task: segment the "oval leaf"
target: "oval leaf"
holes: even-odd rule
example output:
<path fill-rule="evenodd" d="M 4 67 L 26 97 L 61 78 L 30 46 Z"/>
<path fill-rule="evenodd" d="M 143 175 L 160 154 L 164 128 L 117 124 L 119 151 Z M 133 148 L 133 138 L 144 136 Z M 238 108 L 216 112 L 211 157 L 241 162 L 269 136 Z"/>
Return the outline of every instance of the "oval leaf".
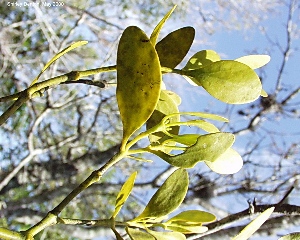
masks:
<path fill-rule="evenodd" d="M 123 185 L 119 193 L 118 194 L 115 205 L 115 209 L 113 215 L 113 217 L 116 217 L 119 212 L 130 194 L 134 185 L 135 177 L 136 179 L 137 172 L 134 172 L 127 180 Z"/>
<path fill-rule="evenodd" d="M 242 63 L 236 61 L 226 60 L 215 62 L 202 68 L 185 72 L 187 75 L 192 77 L 191 79 L 197 84 L 202 87 L 210 94 L 217 99 L 227 103 L 234 104 L 239 104 L 251 102 L 255 100 L 260 96 L 262 88 L 260 80 L 256 73 L 248 66 Z"/>
<path fill-rule="evenodd" d="M 130 238 L 130 239 L 135 240 L 142 240 L 140 239 L 147 240 L 153 240 L 157 239 L 155 238 L 151 235 L 148 233 L 141 230 L 132 228 L 126 227 L 126 231 L 128 234 Z"/>
<path fill-rule="evenodd" d="M 185 57 L 191 46 L 195 36 L 195 32 L 194 28 L 190 27 L 184 27 L 172 32 L 169 34 L 159 42 L 157 43 L 155 47 L 160 60 L 161 66 L 171 68 L 175 68 L 183 59 Z"/>
<path fill-rule="evenodd" d="M 199 226 L 187 225 L 177 224 L 175 223 L 169 226 L 168 226 L 163 223 L 163 225 L 164 229 L 173 231 L 180 232 L 185 234 L 198 233 L 203 233 L 207 231 L 208 229 L 207 227 L 203 226 Z"/>
<path fill-rule="evenodd" d="M 223 133 L 219 132 L 217 133 L 208 134 L 200 136 L 195 144 L 187 148 L 183 153 L 173 156 L 171 156 L 160 151 L 154 151 L 150 149 L 149 152 L 155 154 L 170 164 L 177 167 L 187 168 L 191 168 L 195 166 L 198 162 L 202 161 L 206 161 L 213 162 L 225 152 L 228 148 L 232 146 L 235 138 L 233 134 L 229 133 Z"/>
<path fill-rule="evenodd" d="M 267 64 L 270 60 L 271 59 L 269 55 L 246 55 L 248 56 L 244 56 L 235 60 L 236 61 L 240 62 L 249 66 L 250 68 L 255 69 L 259 68 Z"/>
<path fill-rule="evenodd" d="M 214 62 L 222 60 L 220 58 L 220 57 L 215 51 L 211 50 L 202 50 L 193 55 L 189 60 L 183 69 L 184 70 L 191 70 L 198 69 L 204 66 L 209 65 Z"/>
<path fill-rule="evenodd" d="M 154 219 L 165 216 L 174 211 L 182 202 L 187 192 L 189 183 L 187 170 L 182 169 L 178 169 L 171 174 L 163 184 L 152 197 L 142 213 L 131 221 L 141 221 L 149 219 Z"/>
<path fill-rule="evenodd" d="M 212 214 L 204 211 L 194 210 L 188 210 L 183 212 L 182 212 L 171 218 L 165 223 L 169 224 L 175 222 L 183 222 L 186 224 L 192 224 L 199 223 L 197 224 L 203 223 L 207 223 L 212 222 L 216 220 L 216 217 Z"/>
<path fill-rule="evenodd" d="M 184 236 L 182 233 L 176 232 L 162 232 L 152 231 L 148 229 L 147 228 L 147 232 L 148 232 L 153 236 L 154 236 L 156 240 L 186 240 L 185 234 Z"/>
<path fill-rule="evenodd" d="M 160 94 L 159 100 L 153 113 L 146 123 L 146 128 L 149 129 L 160 123 L 163 118 L 167 115 L 174 113 L 178 113 L 179 112 L 178 107 L 181 101 L 179 96 L 173 92 L 164 90 L 162 90 Z M 151 143 L 161 143 L 167 139 L 170 138 L 162 132 L 157 132 L 148 136 Z M 170 123 L 175 122 L 179 122 L 180 120 L 180 115 L 176 115 L 168 119 Z M 179 126 L 174 126 L 168 131 L 172 134 L 178 134 L 179 130 Z"/>
<path fill-rule="evenodd" d="M 261 226 L 270 216 L 273 212 L 275 208 L 276 207 L 272 207 L 270 208 L 269 208 L 263 212 L 255 219 L 249 224 L 235 237 L 231 240 L 245 240 L 249 238 L 253 235 L 253 233 L 257 231 Z"/>
<path fill-rule="evenodd" d="M 126 28 L 120 40 L 117 55 L 117 90 L 116 94 L 121 118 L 123 125 L 123 135 L 122 146 L 123 148 L 130 136 L 146 122 L 153 112 L 158 101 L 161 85 L 161 72 L 159 60 L 156 51 L 148 38 L 142 30 L 134 26 Z"/>
<path fill-rule="evenodd" d="M 220 174 L 233 174 L 237 172 L 241 169 L 243 165 L 243 161 L 240 155 L 236 151 L 231 148 L 229 148 L 214 161 L 212 162 L 206 161 L 207 166 L 213 171 Z"/>

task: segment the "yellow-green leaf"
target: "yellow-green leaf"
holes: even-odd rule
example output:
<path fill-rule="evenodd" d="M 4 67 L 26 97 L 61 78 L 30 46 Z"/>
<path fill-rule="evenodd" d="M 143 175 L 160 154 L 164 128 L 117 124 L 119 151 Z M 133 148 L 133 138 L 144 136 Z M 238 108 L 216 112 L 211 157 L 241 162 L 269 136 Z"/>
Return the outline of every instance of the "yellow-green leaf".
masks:
<path fill-rule="evenodd" d="M 187 170 L 182 169 L 178 169 L 172 173 L 152 197 L 142 213 L 131 221 L 145 221 L 148 219 L 154 219 L 165 216 L 174 211 L 182 202 L 187 192 L 189 183 Z"/>
<path fill-rule="evenodd" d="M 259 68 L 267 64 L 270 60 L 271 59 L 269 55 L 248 55 L 239 58 L 234 61 L 236 61 L 240 62 L 249 66 L 250 68 L 255 69 Z"/>
<path fill-rule="evenodd" d="M 154 236 L 156 240 L 186 240 L 186 238 L 184 234 L 177 232 L 160 232 L 154 231 L 147 229 L 147 233 L 148 232 L 153 236 Z"/>
<path fill-rule="evenodd" d="M 196 210 L 189 210 L 182 212 L 171 218 L 165 223 L 170 224 L 174 222 L 184 222 L 186 225 L 191 224 L 207 223 L 212 222 L 216 220 L 216 217 L 212 214 L 204 211 Z"/>
<path fill-rule="evenodd" d="M 143 31 L 137 27 L 131 26 L 126 28 L 121 37 L 118 48 L 117 57 L 117 89 L 116 94 L 121 118 L 123 125 L 123 133 L 122 148 L 124 148 L 130 136 L 146 122 L 153 112 L 155 108 L 159 98 L 162 77 L 159 60 L 155 50 L 149 39 Z"/>
<path fill-rule="evenodd" d="M 167 154 L 160 151 L 155 151 L 150 149 L 149 152 L 155 154 L 170 164 L 177 167 L 187 168 L 191 168 L 195 166 L 198 162 L 202 161 L 206 161 L 213 162 L 225 152 L 228 148 L 232 146 L 235 138 L 233 134 L 229 133 L 224 133 L 219 132 L 215 133 L 198 136 L 197 142 L 193 145 L 187 148 L 183 153 L 173 156 Z"/>
<path fill-rule="evenodd" d="M 277 240 L 300 240 L 300 233 L 298 232 L 294 232 L 296 233 L 291 233 L 280 238 Z"/>
<path fill-rule="evenodd" d="M 239 104 L 251 102 L 255 100 L 260 96 L 262 88 L 260 80 L 255 71 L 248 66 L 242 63 L 236 61 L 226 60 L 221 60 L 223 61 L 218 61 L 211 64 L 195 70 L 185 71 L 185 74 L 191 77 L 191 78 L 197 85 L 201 86 L 210 94 L 214 97 L 224 102 L 232 104 Z"/>
<path fill-rule="evenodd" d="M 199 225 L 200 226 L 187 225 L 181 224 L 177 224 L 175 223 L 171 225 L 167 225 L 163 223 L 163 225 L 164 229 L 173 231 L 180 232 L 185 234 L 198 233 L 203 233 L 207 231 L 208 229 L 207 227 Z"/>
<path fill-rule="evenodd" d="M 195 36 L 195 32 L 194 28 L 190 27 L 184 27 L 170 33 L 164 38 L 159 42 L 157 43 L 155 47 L 160 60 L 161 66 L 170 68 L 174 68 L 181 62 L 188 52 L 191 46 Z"/>
<path fill-rule="evenodd" d="M 198 69 L 202 67 L 221 60 L 220 57 L 215 51 L 211 50 L 203 50 L 194 54 L 189 60 L 183 69 L 184 70 L 193 70 Z"/>
<path fill-rule="evenodd" d="M 261 91 L 261 96 L 264 97 L 268 97 L 268 96 L 267 92 L 263 89 Z"/>
<path fill-rule="evenodd" d="M 155 238 L 150 234 L 144 231 L 137 229 L 126 227 L 126 231 L 128 234 L 131 240 L 156 240 L 156 238 Z"/>
<path fill-rule="evenodd" d="M 146 128 L 149 129 L 160 123 L 161 121 L 166 115 L 179 112 L 178 107 L 179 103 L 180 105 L 181 100 L 179 96 L 173 92 L 165 90 L 162 90 L 160 94 L 159 100 L 154 111 L 151 116 L 148 120 L 146 124 Z M 161 143 L 167 139 L 170 138 L 162 132 L 157 132 L 148 136 L 151 143 Z M 168 119 L 170 123 L 175 122 L 179 122 L 180 120 L 180 115 L 176 115 Z M 168 131 L 173 134 L 178 134 L 179 130 L 179 126 L 174 126 Z"/>
<path fill-rule="evenodd" d="M 79 41 L 75 42 L 70 45 L 58 53 L 46 64 L 42 70 L 38 75 L 32 82 L 30 86 L 31 86 L 37 82 L 39 78 L 42 74 L 45 70 L 46 71 L 49 66 L 62 56 L 68 52 L 76 48 L 86 44 L 89 42 L 87 41 Z"/>
<path fill-rule="evenodd" d="M 119 212 L 130 194 L 134 185 L 135 177 L 136 179 L 137 172 L 134 172 L 127 180 L 122 187 L 119 193 L 118 194 L 115 205 L 115 209 L 113 215 L 113 217 L 116 217 Z"/>
<path fill-rule="evenodd" d="M 205 162 L 210 169 L 215 172 L 221 174 L 233 174 L 237 172 L 241 169 L 243 165 L 243 161 L 241 157 L 238 152 L 231 148 L 229 148 L 214 161 L 213 162 L 207 161 Z"/>
<path fill-rule="evenodd" d="M 249 238 L 253 235 L 253 233 L 257 231 L 261 226 L 270 216 L 273 212 L 275 208 L 276 207 L 272 207 L 270 208 L 269 208 L 263 212 L 255 219 L 249 224 L 235 237 L 231 240 L 245 240 Z"/>
<path fill-rule="evenodd" d="M 153 45 L 155 45 L 160 32 L 164 24 L 170 16 L 177 6 L 176 4 L 163 18 L 158 24 L 153 31 L 150 37 L 150 40 Z"/>

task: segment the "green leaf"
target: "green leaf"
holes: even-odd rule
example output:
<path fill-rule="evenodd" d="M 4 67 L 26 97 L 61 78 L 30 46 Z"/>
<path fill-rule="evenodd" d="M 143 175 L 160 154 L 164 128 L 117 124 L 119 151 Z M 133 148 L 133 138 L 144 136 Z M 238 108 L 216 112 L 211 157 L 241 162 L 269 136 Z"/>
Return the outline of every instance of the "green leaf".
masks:
<path fill-rule="evenodd" d="M 142 30 L 135 26 L 131 26 L 126 28 L 121 37 L 118 48 L 117 57 L 117 87 L 116 94 L 121 118 L 123 125 L 123 133 L 122 148 L 124 148 L 130 136 L 145 123 L 152 114 L 155 108 L 159 98 L 162 78 L 159 60 L 156 51 L 146 35 Z"/>
<path fill-rule="evenodd" d="M 215 51 L 211 50 L 203 50 L 194 54 L 189 60 L 183 69 L 184 70 L 193 70 L 198 69 L 202 67 L 210 64 L 214 62 L 219 61 L 222 59 L 220 57 Z M 193 78 L 190 76 L 188 77 L 183 75 L 183 76 L 191 85 L 198 86 L 195 82 L 197 81 L 195 79 L 191 80 Z"/>
<path fill-rule="evenodd" d="M 215 172 L 221 174 L 233 174 L 237 172 L 241 169 L 243 165 L 243 161 L 241 157 L 238 152 L 237 152 L 231 148 L 229 148 L 214 161 L 212 162 L 207 161 L 205 162 L 210 169 Z"/>
<path fill-rule="evenodd" d="M 159 100 L 154 111 L 151 116 L 148 120 L 146 124 L 146 128 L 149 129 L 160 123 L 163 118 L 167 115 L 174 113 L 179 113 L 178 106 L 180 104 L 181 100 L 179 96 L 173 92 L 165 90 L 162 90 L 160 94 Z M 151 143 L 161 143 L 167 139 L 170 138 L 162 132 L 157 132 L 148 136 Z M 168 119 L 170 123 L 180 121 L 180 115 L 176 115 Z M 179 126 L 174 126 L 176 127 L 173 127 L 168 131 L 172 134 L 178 134 L 179 130 Z"/>
<path fill-rule="evenodd" d="M 204 211 L 194 210 L 188 210 L 183 212 L 182 212 L 173 217 L 169 219 L 166 223 L 169 224 L 176 222 L 183 222 L 187 224 L 194 224 L 207 223 L 212 222 L 216 220 L 216 217 L 212 214 Z"/>
<path fill-rule="evenodd" d="M 150 39 L 151 43 L 155 46 L 158 36 L 164 24 L 170 16 L 177 6 L 176 4 L 163 18 L 158 24 L 153 31 L 150 37 Z"/>
<path fill-rule="evenodd" d="M 173 136 L 170 140 L 169 138 L 168 141 L 172 141 L 189 146 L 193 145 L 197 142 L 198 138 L 202 135 L 196 134 L 185 134 L 183 135 L 177 135 Z"/>
<path fill-rule="evenodd" d="M 261 92 L 261 96 L 264 97 L 268 97 L 268 95 L 266 91 L 262 89 Z"/>
<path fill-rule="evenodd" d="M 197 85 L 201 86 L 210 94 L 217 99 L 227 103 L 234 104 L 239 104 L 251 102 L 255 100 L 260 96 L 262 88 L 260 80 L 256 73 L 248 66 L 242 63 L 236 61 L 226 60 L 221 60 L 223 61 L 218 61 L 211 64 L 195 70 L 185 71 L 185 74 L 191 78 Z"/>
<path fill-rule="evenodd" d="M 165 225 L 167 224 L 163 223 L 162 224 L 165 230 L 169 230 L 178 232 L 186 234 L 197 233 L 203 233 L 207 231 L 208 229 L 207 227 L 199 225 L 200 226 L 187 225 L 178 223 L 174 223 L 170 225 Z"/>
<path fill-rule="evenodd" d="M 182 169 L 178 169 L 172 173 L 163 184 L 152 197 L 142 213 L 131 221 L 145 221 L 148 219 L 154 219 L 165 216 L 174 211 L 182 202 L 187 192 L 189 183 L 187 170 Z"/>
<path fill-rule="evenodd" d="M 148 233 L 141 230 L 132 228 L 126 227 L 126 231 L 128 234 L 130 238 L 130 239 L 135 240 L 155 240 L 157 239 Z"/>
<path fill-rule="evenodd" d="M 30 86 L 34 85 L 38 80 L 40 76 L 41 76 L 44 71 L 46 71 L 49 66 L 62 56 L 68 52 L 78 47 L 79 47 L 88 43 L 88 41 L 79 41 L 75 42 L 70 45 L 58 53 L 46 64 L 42 70 L 38 75 L 32 82 Z"/>
<path fill-rule="evenodd" d="M 135 177 L 136 179 L 137 172 L 134 172 L 127 180 L 123 185 L 119 193 L 118 194 L 115 205 L 115 209 L 113 215 L 114 219 L 115 218 L 121 209 L 131 192 L 134 185 Z"/>
<path fill-rule="evenodd" d="M 148 232 L 153 236 L 154 236 L 156 240 L 186 240 L 185 234 L 184 236 L 182 233 L 176 232 L 162 232 L 152 231 L 148 229 L 147 228 L 147 232 Z"/>
<path fill-rule="evenodd" d="M 262 213 L 255 219 L 249 224 L 235 237 L 231 240 L 245 240 L 252 236 L 254 232 L 256 232 L 261 226 L 270 216 L 273 212 L 275 208 L 276 207 L 273 207 L 269 208 Z"/>
<path fill-rule="evenodd" d="M 292 233 L 284 236 L 278 239 L 279 240 L 300 240 L 300 233 L 298 232 L 294 232 L 296 233 Z"/>
<path fill-rule="evenodd" d="M 197 117 L 209 119 L 223 122 L 228 122 L 228 119 L 225 118 L 221 116 L 217 115 L 204 112 L 181 112 L 174 114 L 170 114 L 166 116 L 166 118 L 173 117 L 175 115 L 184 115 L 195 116 Z"/>
<path fill-rule="evenodd" d="M 211 50 L 203 50 L 194 54 L 189 60 L 183 69 L 184 70 L 193 70 L 198 69 L 204 66 L 209 65 L 214 62 L 220 61 L 221 60 L 220 57 L 215 51 Z"/>
<path fill-rule="evenodd" d="M 220 132 L 216 133 L 208 134 L 198 137 L 197 142 L 193 145 L 187 148 L 183 153 L 173 156 L 164 153 L 160 151 L 156 151 L 149 149 L 149 152 L 155 154 L 170 164 L 177 167 L 187 168 L 191 168 L 195 166 L 199 161 L 213 162 L 225 152 L 228 148 L 232 146 L 235 138 L 233 134 L 229 133 L 223 133 Z"/>
<path fill-rule="evenodd" d="M 170 123 L 166 124 L 169 125 L 176 125 L 174 124 L 190 126 L 195 126 L 201 129 L 202 129 L 207 132 L 212 133 L 219 132 L 219 129 L 213 125 L 214 124 L 208 122 L 204 120 L 192 120 L 190 121 L 182 122 Z"/>
<path fill-rule="evenodd" d="M 190 27 L 184 27 L 170 33 L 164 38 L 159 42 L 156 44 L 155 48 L 158 54 L 160 60 L 161 66 L 170 68 L 174 68 L 181 62 L 188 52 L 191 46 L 195 36 L 195 32 L 194 28 Z"/>
<path fill-rule="evenodd" d="M 267 64 L 270 60 L 271 59 L 269 55 L 247 55 L 249 56 L 244 56 L 237 59 L 234 61 L 237 61 L 249 66 L 250 68 L 255 69 L 259 68 Z"/>

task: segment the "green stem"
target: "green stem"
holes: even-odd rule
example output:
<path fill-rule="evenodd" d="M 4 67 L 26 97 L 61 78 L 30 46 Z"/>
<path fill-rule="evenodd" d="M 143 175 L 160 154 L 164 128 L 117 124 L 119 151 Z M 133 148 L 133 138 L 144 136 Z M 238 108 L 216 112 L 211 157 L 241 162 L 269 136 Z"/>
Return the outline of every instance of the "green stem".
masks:
<path fill-rule="evenodd" d="M 7 240 L 20 240 L 25 239 L 25 236 L 18 232 L 16 232 L 9 230 L 5 228 L 0 227 L 0 239 Z"/>
<path fill-rule="evenodd" d="M 103 166 L 99 169 L 91 173 L 91 175 L 76 188 L 58 205 L 51 211 L 47 214 L 47 216 L 34 226 L 24 232 L 28 237 L 34 236 L 45 228 L 52 225 L 56 224 L 60 222 L 58 216 L 65 207 L 79 194 L 84 190 L 94 183 L 100 180 L 104 173 L 111 167 L 125 157 L 128 153 L 126 152 L 120 152 L 115 155 Z"/>

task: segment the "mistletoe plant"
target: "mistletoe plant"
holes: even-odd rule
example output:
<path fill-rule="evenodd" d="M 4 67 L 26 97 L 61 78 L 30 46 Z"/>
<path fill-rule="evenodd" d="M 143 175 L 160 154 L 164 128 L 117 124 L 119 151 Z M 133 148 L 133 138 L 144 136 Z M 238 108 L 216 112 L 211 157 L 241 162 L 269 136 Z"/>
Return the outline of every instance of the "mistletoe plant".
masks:
<path fill-rule="evenodd" d="M 186 168 L 192 168 L 199 162 L 204 162 L 211 170 L 221 174 L 232 174 L 240 170 L 243 164 L 241 156 L 231 148 L 235 139 L 234 134 L 222 132 L 208 120 L 227 122 L 226 118 L 213 114 L 201 112 L 179 112 L 178 107 L 181 102 L 180 98 L 176 93 L 165 89 L 163 82 L 163 75 L 170 73 L 179 74 L 192 84 L 202 87 L 215 98 L 228 104 L 240 104 L 252 102 L 257 99 L 260 95 L 265 96 L 260 80 L 254 69 L 265 65 L 269 60 L 269 56 L 263 55 L 255 55 L 247 56 L 234 60 L 222 60 L 218 54 L 211 50 L 199 51 L 189 59 L 182 69 L 175 68 L 181 62 L 188 52 L 194 39 L 195 31 L 193 27 L 184 27 L 170 33 L 159 42 L 157 40 L 162 27 L 173 11 L 175 7 L 159 22 L 149 38 L 140 28 L 131 25 L 125 29 L 118 45 L 116 66 L 112 66 L 82 71 L 74 71 L 42 82 L 38 82 L 39 77 L 50 65 L 64 54 L 71 50 L 88 43 L 84 41 L 76 42 L 54 56 L 28 88 L 21 92 L 0 99 L 3 101 L 17 99 L 13 104 L 0 118 L 1 124 L 5 122 L 24 102 L 34 97 L 41 96 L 49 87 L 69 81 L 81 81 L 82 77 L 109 71 L 117 71 L 117 82 L 116 95 L 123 127 L 123 137 L 119 152 L 110 159 L 104 166 L 96 170 L 38 223 L 25 231 L 17 232 L 6 229 L 0 227 L 0 238 L 5 239 L 34 239 L 34 236 L 45 228 L 55 224 L 78 224 L 110 227 L 115 234 L 117 239 L 123 239 L 115 227 L 123 227 L 131 239 L 186 239 L 186 234 L 206 232 L 207 228 L 203 224 L 214 221 L 216 217 L 211 213 L 195 210 L 184 211 L 171 218 L 167 216 L 178 208 L 183 201 L 188 190 L 189 180 Z M 149 161 L 138 157 L 142 153 L 151 153 L 177 168 L 160 187 L 150 200 L 143 211 L 136 217 L 123 222 L 117 221 L 119 212 L 126 201 L 133 187 L 137 172 L 132 173 L 119 192 L 115 204 L 115 209 L 110 219 L 87 220 L 60 218 L 60 213 L 77 195 L 94 183 L 99 181 L 104 173 L 124 158 Z M 207 134 L 181 134 L 179 130 L 183 126 L 195 126 L 205 131 Z M 136 143 L 145 138 L 149 140 L 148 146 L 140 148 L 132 148 Z M 182 121 L 180 116 L 189 116 L 194 120 Z M 272 212 L 271 208 L 264 216 L 265 220 Z M 145 131 L 140 130 L 143 125 L 147 125 Z M 90 81 L 92 85 L 100 84 Z M 166 229 L 158 232 L 159 228 Z M 255 225 L 254 230 L 260 226 Z"/>

